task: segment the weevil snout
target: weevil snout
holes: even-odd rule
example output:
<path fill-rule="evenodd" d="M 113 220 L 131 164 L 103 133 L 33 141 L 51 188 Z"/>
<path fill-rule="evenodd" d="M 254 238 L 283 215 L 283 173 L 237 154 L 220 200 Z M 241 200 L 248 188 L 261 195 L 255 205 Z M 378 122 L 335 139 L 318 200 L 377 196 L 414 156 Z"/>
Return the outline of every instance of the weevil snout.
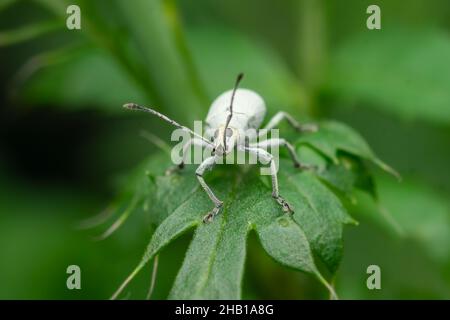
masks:
<path fill-rule="evenodd" d="M 214 150 L 215 150 L 215 154 L 219 156 L 221 156 L 225 153 L 224 151 L 224 147 L 221 145 L 217 146 Z"/>
<path fill-rule="evenodd" d="M 227 127 L 226 129 L 222 126 L 215 131 L 214 136 L 214 148 L 213 150 L 216 155 L 221 156 L 228 154 L 233 150 L 236 145 L 238 138 L 237 130 L 233 128 Z"/>

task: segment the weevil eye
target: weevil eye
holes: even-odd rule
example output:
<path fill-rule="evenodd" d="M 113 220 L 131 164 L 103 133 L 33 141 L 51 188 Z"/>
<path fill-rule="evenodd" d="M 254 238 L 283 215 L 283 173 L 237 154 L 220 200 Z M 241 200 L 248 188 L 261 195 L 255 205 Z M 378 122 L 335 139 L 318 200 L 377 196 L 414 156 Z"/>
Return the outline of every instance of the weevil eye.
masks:
<path fill-rule="evenodd" d="M 210 138 L 211 143 L 212 142 L 214 142 L 214 138 L 215 139 L 212 135 Z"/>
<path fill-rule="evenodd" d="M 231 137 L 233 134 L 233 132 L 231 128 L 227 128 L 226 131 L 226 137 Z"/>

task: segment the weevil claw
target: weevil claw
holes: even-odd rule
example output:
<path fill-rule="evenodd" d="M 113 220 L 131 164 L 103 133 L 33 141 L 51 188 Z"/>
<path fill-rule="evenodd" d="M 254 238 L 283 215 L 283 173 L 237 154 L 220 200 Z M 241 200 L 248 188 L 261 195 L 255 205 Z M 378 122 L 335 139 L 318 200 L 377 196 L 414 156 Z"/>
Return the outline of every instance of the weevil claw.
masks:
<path fill-rule="evenodd" d="M 210 223 L 213 219 L 213 215 L 211 211 L 210 213 L 209 213 L 203 217 L 203 223 Z"/>
<path fill-rule="evenodd" d="M 219 213 L 221 206 L 216 206 L 207 214 L 203 217 L 203 223 L 208 223 L 212 222 L 215 216 Z"/>
<path fill-rule="evenodd" d="M 292 213 L 294 212 L 292 208 L 288 202 L 282 197 L 280 196 L 273 197 L 282 208 L 283 212 L 288 213 Z"/>

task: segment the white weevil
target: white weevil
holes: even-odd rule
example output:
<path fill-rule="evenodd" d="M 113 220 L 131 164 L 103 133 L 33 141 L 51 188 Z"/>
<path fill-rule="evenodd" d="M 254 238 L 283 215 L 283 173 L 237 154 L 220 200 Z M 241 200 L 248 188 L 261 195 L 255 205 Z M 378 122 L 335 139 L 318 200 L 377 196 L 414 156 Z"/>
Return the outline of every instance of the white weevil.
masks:
<path fill-rule="evenodd" d="M 205 138 L 164 115 L 152 109 L 132 103 L 124 104 L 125 108 L 152 113 L 175 126 L 194 135 L 183 147 L 183 161 L 176 167 L 182 169 L 184 165 L 184 158 L 192 144 L 212 149 L 211 156 L 205 159 L 195 171 L 199 182 L 215 206 L 204 218 L 203 222 L 209 222 L 218 214 L 224 203 L 216 197 L 204 180 L 203 175 L 205 171 L 212 168 L 220 158 L 224 157 L 235 149 L 255 155 L 258 159 L 270 164 L 272 187 L 272 196 L 282 208 L 284 212 L 292 212 L 292 208 L 284 198 L 280 196 L 278 187 L 277 170 L 273 156 L 265 150 L 269 147 L 282 146 L 287 147 L 295 167 L 303 169 L 311 167 L 299 162 L 294 147 L 284 139 L 271 139 L 255 142 L 250 142 L 262 137 L 270 130 L 274 128 L 285 118 L 291 126 L 301 132 L 316 131 L 317 127 L 312 124 L 301 125 L 291 116 L 285 112 L 278 112 L 261 131 L 256 132 L 263 120 L 266 113 L 265 103 L 261 96 L 250 90 L 237 88 L 243 76 L 242 72 L 237 78 L 234 89 L 227 91 L 219 96 L 212 104 L 206 118 Z M 249 136 L 248 132 L 255 132 Z"/>

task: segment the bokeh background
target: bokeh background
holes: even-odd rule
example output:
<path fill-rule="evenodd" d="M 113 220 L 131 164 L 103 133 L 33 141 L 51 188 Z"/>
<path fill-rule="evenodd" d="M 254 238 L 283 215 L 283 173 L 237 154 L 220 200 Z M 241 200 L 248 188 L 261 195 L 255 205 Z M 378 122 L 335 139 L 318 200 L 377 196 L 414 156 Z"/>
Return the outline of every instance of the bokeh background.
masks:
<path fill-rule="evenodd" d="M 157 148 L 140 135 L 141 130 L 150 131 L 168 142 L 171 127 L 151 117 L 121 109 L 123 102 L 134 101 L 155 106 L 184 124 L 204 117 L 213 98 L 231 87 L 238 71 L 246 72 L 245 86 L 259 92 L 266 100 L 271 114 L 280 109 L 288 110 L 301 120 L 307 117 L 338 119 L 357 129 L 382 159 L 397 169 L 403 176 L 402 184 L 375 170 L 380 199 L 378 204 L 365 195 L 356 194 L 357 203 L 348 208 L 361 225 L 346 228 L 344 258 L 335 283 L 340 297 L 350 299 L 450 299 L 450 33 L 450 3 L 446 0 L 381 1 L 351 0 L 345 2 L 336 0 L 198 0 L 194 1 L 156 0 L 71 1 L 53 0 L 1 0 L 0 8 L 0 299 L 107 299 L 140 259 L 153 229 L 144 215 L 134 215 L 111 237 L 102 241 L 93 240 L 106 226 L 91 230 L 79 230 L 79 223 L 103 210 L 117 195 L 124 177 Z M 244 282 L 244 298 L 305 299 L 328 298 L 325 290 L 312 278 L 278 265 L 267 256 L 255 239 L 251 238 Z M 167 296 L 192 234 L 186 234 L 162 252 L 154 298 L 163 298 Z M 146 268 L 126 290 L 127 298 L 143 298 L 150 282 L 150 268 Z M 375 263 L 382 268 L 382 290 L 369 291 L 366 287 L 366 267 Z M 72 264 L 80 265 L 82 272 L 82 290 L 69 291 L 66 287 L 66 267 Z M 81 7 L 82 29 L 69 31 L 65 25 L 67 4 L 77 4 Z M 382 29 L 370 31 L 366 28 L 367 8 L 372 3 L 381 7 Z"/>

